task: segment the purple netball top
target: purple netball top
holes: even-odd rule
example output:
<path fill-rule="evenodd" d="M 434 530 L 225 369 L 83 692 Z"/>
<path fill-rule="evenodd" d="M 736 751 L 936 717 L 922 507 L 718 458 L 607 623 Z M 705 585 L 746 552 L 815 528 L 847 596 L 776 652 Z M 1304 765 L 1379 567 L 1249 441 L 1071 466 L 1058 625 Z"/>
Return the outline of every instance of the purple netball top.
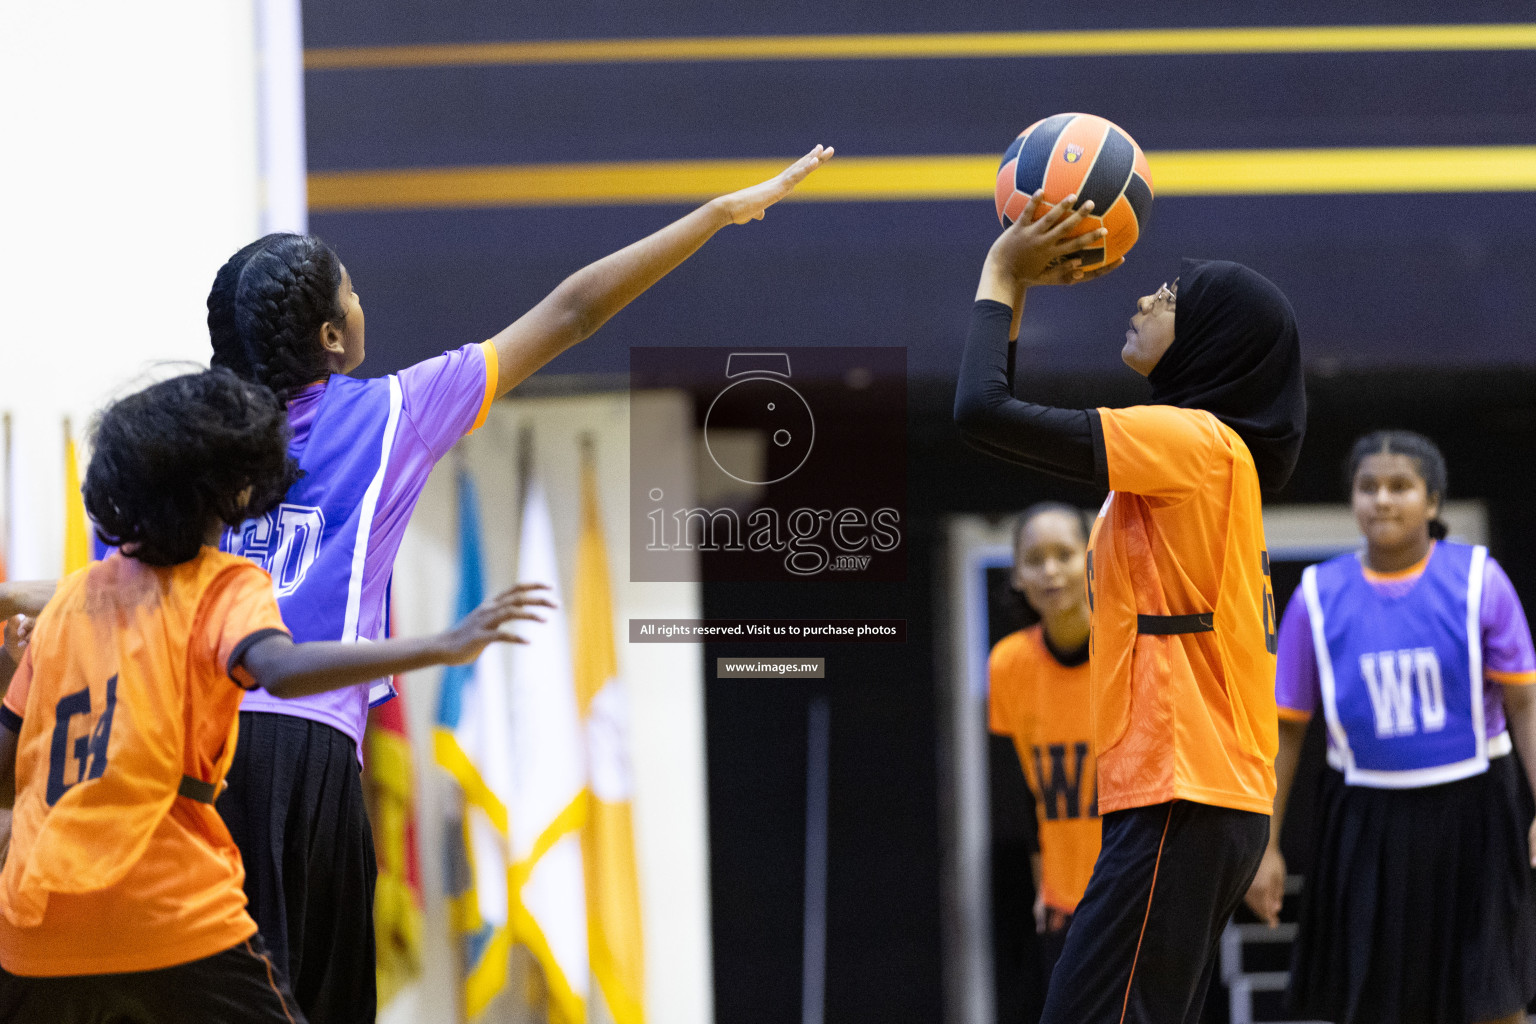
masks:
<path fill-rule="evenodd" d="M 496 350 L 488 342 L 463 347 L 385 377 L 361 380 L 338 375 L 304 389 L 290 401 L 291 453 L 305 473 L 274 511 L 225 532 L 223 548 L 255 560 L 272 575 L 282 615 L 296 641 L 372 641 L 386 635 L 389 584 L 396 555 L 408 521 L 434 465 L 465 435 L 482 424 L 497 386 Z M 279 699 L 260 689 L 246 694 L 241 709 L 290 715 L 331 725 L 360 744 L 372 695 L 374 704 L 393 695 L 385 679 L 304 698 Z"/>
<path fill-rule="evenodd" d="M 1484 723 L 1487 737 L 1491 739 L 1505 732 L 1506 726 L 1502 697 L 1502 685 L 1536 685 L 1536 659 L 1531 632 L 1516 591 L 1503 569 L 1490 556 L 1485 563 L 1480 616 L 1482 646 Z M 1293 719 L 1309 717 L 1321 704 L 1321 687 L 1310 613 L 1300 587 L 1286 606 L 1278 637 L 1276 696 L 1281 717 Z M 1378 593 L 1410 602 L 1416 600 L 1416 587 L 1429 558 L 1405 573 L 1385 577 L 1358 570 Z M 1404 605 L 1405 614 L 1413 611 L 1412 603 Z"/>

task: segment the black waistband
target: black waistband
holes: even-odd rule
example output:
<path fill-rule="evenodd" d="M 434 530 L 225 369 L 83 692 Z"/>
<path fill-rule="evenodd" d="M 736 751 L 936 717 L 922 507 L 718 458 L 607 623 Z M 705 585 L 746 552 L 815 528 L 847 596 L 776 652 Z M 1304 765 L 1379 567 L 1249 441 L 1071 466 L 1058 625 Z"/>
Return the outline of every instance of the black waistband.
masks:
<path fill-rule="evenodd" d="M 1193 614 L 1161 616 L 1155 615 L 1138 615 L 1137 632 L 1141 634 L 1154 635 L 1170 635 L 1214 632 L 1213 612 Z"/>
<path fill-rule="evenodd" d="M 178 790 L 178 795 L 205 804 L 214 804 L 218 794 L 218 787 L 214 784 L 183 774 Z"/>

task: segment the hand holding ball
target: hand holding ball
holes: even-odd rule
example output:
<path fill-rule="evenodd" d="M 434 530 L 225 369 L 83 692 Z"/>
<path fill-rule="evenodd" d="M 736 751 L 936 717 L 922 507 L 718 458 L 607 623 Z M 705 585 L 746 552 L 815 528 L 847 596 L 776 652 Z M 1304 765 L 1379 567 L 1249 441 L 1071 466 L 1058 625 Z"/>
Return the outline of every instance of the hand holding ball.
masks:
<path fill-rule="evenodd" d="M 1034 217 L 1040 217 L 1071 193 L 1077 196 L 1073 209 L 1080 209 L 1089 199 L 1094 203 L 1090 214 L 1083 217 L 1071 234 L 1080 235 L 1103 227 L 1108 230 L 1102 246 L 1080 251 L 1084 270 L 1115 262 L 1133 247 L 1148 219 L 1153 194 L 1146 156 L 1129 134 L 1105 119 L 1091 114 L 1065 113 L 1039 120 L 1018 136 L 1005 152 L 997 175 L 995 197 L 999 219 L 1005 227 L 1021 216 L 1033 192 L 1044 190 Z"/>

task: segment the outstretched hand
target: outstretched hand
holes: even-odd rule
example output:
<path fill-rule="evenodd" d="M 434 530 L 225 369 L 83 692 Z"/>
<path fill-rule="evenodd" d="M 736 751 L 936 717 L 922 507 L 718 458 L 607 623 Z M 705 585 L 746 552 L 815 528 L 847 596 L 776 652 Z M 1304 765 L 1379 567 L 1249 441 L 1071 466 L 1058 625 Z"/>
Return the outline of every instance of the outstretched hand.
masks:
<path fill-rule="evenodd" d="M 725 211 L 732 223 L 739 224 L 762 219 L 767 208 L 787 196 L 813 171 L 830 160 L 834 154 L 834 148 L 817 145 L 814 149 L 768 181 L 725 195 L 715 200 Z"/>
<path fill-rule="evenodd" d="M 523 583 L 516 585 L 486 601 L 452 628 L 441 635 L 441 660 L 443 664 L 461 665 L 473 662 L 489 644 L 496 642 L 523 643 L 527 641 L 500 627 L 512 620 L 543 622 L 543 617 L 529 610 L 536 607 L 555 608 L 554 603 L 538 592 L 549 590 L 548 586 L 541 583 Z"/>
<path fill-rule="evenodd" d="M 1073 193 L 1055 205 L 1043 204 L 1042 191 L 1037 190 L 1016 221 L 1001 233 L 988 255 L 986 267 L 1010 280 L 1017 289 L 1043 285 L 1070 285 L 1092 280 L 1114 270 L 1124 262 L 1122 258 L 1092 269 L 1082 269 L 1082 258 L 1076 255 L 1086 248 L 1101 246 L 1108 233 L 1103 227 L 1075 235 L 1084 218 L 1093 212 L 1093 200 L 1085 201 L 1080 208 L 1073 209 L 1077 196 Z M 1035 219 L 1041 205 L 1047 205 L 1044 214 Z"/>

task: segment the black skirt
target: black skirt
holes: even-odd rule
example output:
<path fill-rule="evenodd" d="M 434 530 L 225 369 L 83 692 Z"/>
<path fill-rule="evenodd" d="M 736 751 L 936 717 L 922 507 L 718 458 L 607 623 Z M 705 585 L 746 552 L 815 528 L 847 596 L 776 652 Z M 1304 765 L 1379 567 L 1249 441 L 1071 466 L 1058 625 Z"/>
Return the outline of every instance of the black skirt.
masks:
<path fill-rule="evenodd" d="M 1345 1024 L 1470 1024 L 1523 1010 L 1536 992 L 1536 894 L 1514 756 L 1494 758 L 1487 773 L 1453 783 L 1416 789 L 1394 790 L 1345 785 L 1341 772 L 1325 768 L 1319 790 L 1312 873 L 1306 880 L 1291 980 L 1291 1003 L 1297 1015 Z"/>
<path fill-rule="evenodd" d="M 305 1017 L 317 1024 L 373 1024 L 376 1018 L 376 937 L 372 909 L 377 869 L 355 745 L 351 738 L 329 725 L 279 713 L 241 711 L 237 749 L 228 776 L 229 785 L 216 805 L 242 855 L 248 906 L 277 968 L 286 978 Z"/>

